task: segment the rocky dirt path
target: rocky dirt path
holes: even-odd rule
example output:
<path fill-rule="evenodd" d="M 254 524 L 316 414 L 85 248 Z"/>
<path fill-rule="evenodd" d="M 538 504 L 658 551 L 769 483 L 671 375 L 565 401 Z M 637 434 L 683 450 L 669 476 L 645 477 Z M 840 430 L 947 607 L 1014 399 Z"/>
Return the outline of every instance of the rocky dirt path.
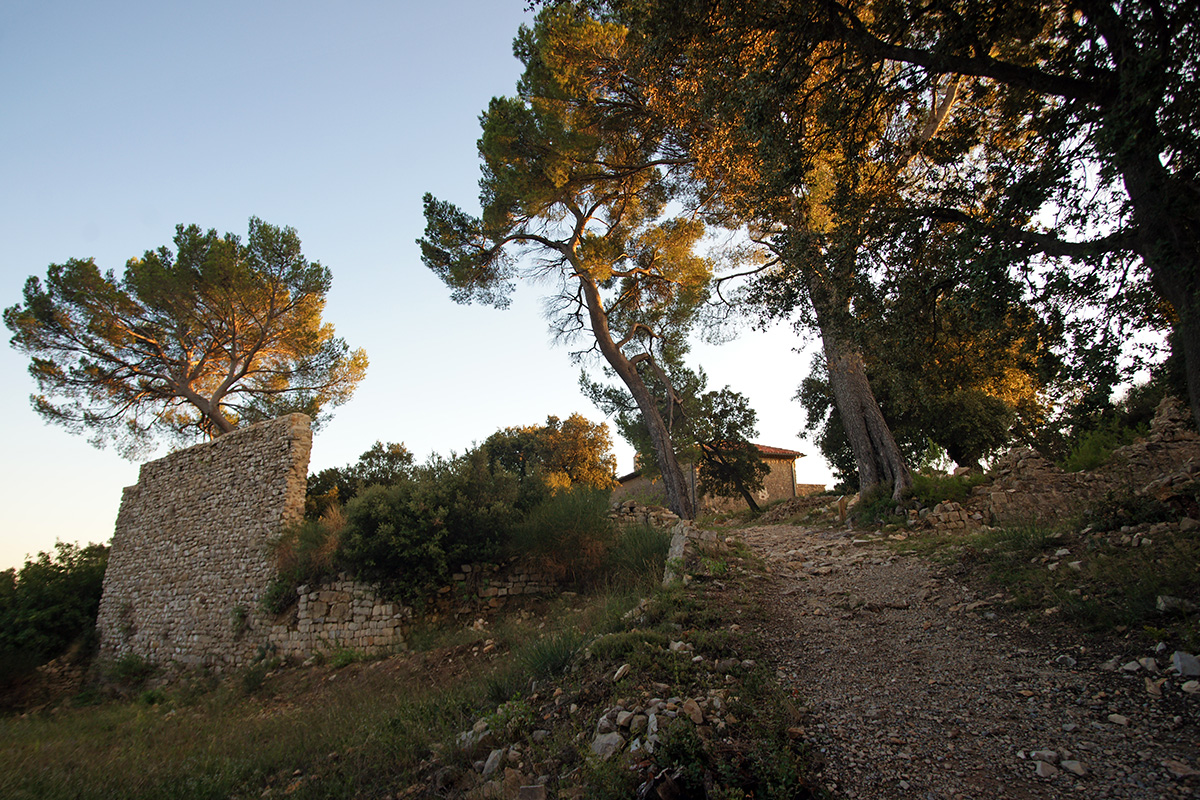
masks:
<path fill-rule="evenodd" d="M 864 534 L 776 525 L 744 529 L 735 534 L 765 560 L 771 573 L 760 585 L 762 603 L 773 618 L 764 634 L 773 645 L 778 675 L 802 707 L 804 735 L 822 755 L 826 781 L 838 796 L 849 798 L 1135 798 L 1148 800 L 1200 796 L 1200 695 L 1181 692 L 1182 680 L 1169 670 L 1172 652 L 1133 652 L 1136 645 L 1118 640 L 1091 643 L 1056 626 L 1052 618 L 1029 625 L 1022 616 L 1003 609 L 1003 595 L 982 596 L 943 569 L 913 555 L 900 555 Z M 1152 656 L 1161 673 L 1150 675 L 1147 661 L 1135 671 L 1119 667 Z"/>

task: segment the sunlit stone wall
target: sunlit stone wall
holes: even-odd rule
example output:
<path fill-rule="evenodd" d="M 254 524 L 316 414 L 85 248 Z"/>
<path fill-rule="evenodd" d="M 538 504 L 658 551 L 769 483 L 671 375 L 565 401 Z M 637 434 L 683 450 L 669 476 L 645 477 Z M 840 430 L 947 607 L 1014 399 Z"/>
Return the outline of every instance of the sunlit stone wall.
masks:
<path fill-rule="evenodd" d="M 303 516 L 307 470 L 312 440 L 309 417 L 294 414 L 233 432 L 141 466 L 138 483 L 125 489 L 113 539 L 98 619 L 102 658 L 114 659 L 129 652 L 158 663 L 176 662 L 187 665 L 232 666 L 250 663 L 266 647 L 273 621 L 260 608 L 260 600 L 275 573 L 267 542 Z"/>

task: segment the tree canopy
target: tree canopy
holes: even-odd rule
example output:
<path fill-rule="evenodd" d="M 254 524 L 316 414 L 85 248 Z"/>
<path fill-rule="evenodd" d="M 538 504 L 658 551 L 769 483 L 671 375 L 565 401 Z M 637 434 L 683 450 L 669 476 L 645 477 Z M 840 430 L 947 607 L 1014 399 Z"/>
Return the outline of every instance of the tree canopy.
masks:
<path fill-rule="evenodd" d="M 536 476 L 553 492 L 575 486 L 586 486 L 598 489 L 612 489 L 615 485 L 616 460 L 611 451 L 611 439 L 606 423 L 594 424 L 578 413 L 572 413 L 565 421 L 553 416 L 548 417 L 545 425 L 515 426 L 498 431 L 483 442 L 490 463 L 506 468 L 522 480 Z"/>
<path fill-rule="evenodd" d="M 688 199 L 677 192 L 676 173 L 686 165 L 660 123 L 649 113 L 640 88 L 625 71 L 626 30 L 621 26 L 590 18 L 571 6 L 543 9 L 534 27 L 521 29 L 513 48 L 526 66 L 515 98 L 494 98 L 482 117 L 480 218 L 426 194 L 426 233 L 420 241 L 424 263 L 448 285 L 459 302 L 480 301 L 504 307 L 518 278 L 556 283 L 561 291 L 547 303 L 555 334 L 565 341 L 589 341 L 577 354 L 598 353 L 629 390 L 649 430 L 673 511 L 688 519 L 694 514 L 667 428 L 645 378 L 652 373 L 669 395 L 672 383 L 662 365 L 673 362 L 683 350 L 698 305 L 705 299 L 714 265 L 695 253 L 706 228 L 694 214 L 667 215 L 669 202 Z"/>
<path fill-rule="evenodd" d="M 950 242 L 975 272 L 1011 268 L 1049 312 L 1078 309 L 1070 335 L 1084 360 L 1110 359 L 1133 325 L 1177 326 L 1196 418 L 1200 418 L 1200 327 L 1196 293 L 1200 288 L 1200 198 L 1194 188 L 1200 175 L 1196 76 L 1200 63 L 1194 43 L 1200 22 L 1193 3 L 1129 2 L 1003 3 L 963 0 L 933 5 L 905 0 L 872 0 L 849 4 L 810 0 L 779 3 L 759 0 L 618 0 L 610 4 L 647 42 L 652 64 L 692 116 L 712 120 L 699 157 L 711 160 L 714 180 L 763 188 L 767 218 L 785 219 L 791 206 L 829 197 L 827 221 L 863 220 L 867 252 L 892 269 L 915 252 L 904 231 L 924 231 Z M 730 157 L 722 141 L 748 144 L 743 169 L 720 169 Z M 856 174 L 866 194 L 822 190 Z M 1117 370 L 1086 366 L 1109 390 Z"/>
<path fill-rule="evenodd" d="M 199 435 L 216 437 L 239 425 L 298 411 L 309 414 L 318 425 L 323 411 L 347 401 L 366 372 L 367 360 L 364 350 L 351 350 L 320 317 L 331 282 L 330 269 L 304 258 L 295 229 L 277 227 L 252 217 L 247 238 L 177 225 L 173 250 L 164 246 L 128 261 L 122 278 L 102 272 L 91 258 L 50 265 L 44 284 L 36 275 L 26 282 L 23 302 L 4 310 L 12 346 L 30 357 L 30 371 L 40 391 L 32 398 L 35 409 L 45 418 L 75 431 L 91 431 L 97 444 L 115 440 L 126 454 L 135 455 L 160 434 L 186 439 Z"/>

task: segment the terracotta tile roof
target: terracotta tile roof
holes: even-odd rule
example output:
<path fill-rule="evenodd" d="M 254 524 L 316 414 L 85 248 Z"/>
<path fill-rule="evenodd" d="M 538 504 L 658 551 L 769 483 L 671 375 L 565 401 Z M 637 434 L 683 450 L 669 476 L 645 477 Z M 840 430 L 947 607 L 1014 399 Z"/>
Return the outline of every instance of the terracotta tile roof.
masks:
<path fill-rule="evenodd" d="M 802 452 L 759 444 L 755 444 L 764 458 L 793 459 L 805 456 Z"/>

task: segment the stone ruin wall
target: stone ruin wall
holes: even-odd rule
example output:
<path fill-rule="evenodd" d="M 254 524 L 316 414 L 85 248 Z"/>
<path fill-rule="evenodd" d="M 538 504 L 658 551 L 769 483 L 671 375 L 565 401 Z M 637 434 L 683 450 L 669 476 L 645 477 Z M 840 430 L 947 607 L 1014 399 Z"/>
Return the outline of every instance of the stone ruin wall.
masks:
<path fill-rule="evenodd" d="M 131 653 L 157 663 L 177 662 L 186 665 L 224 666 L 249 663 L 259 653 L 271 622 L 260 608 L 260 600 L 275 574 L 267 543 L 303 515 L 307 469 L 312 439 L 310 420 L 304 415 L 294 414 L 234 432 L 143 465 L 136 485 L 125 489 L 115 529 L 98 618 L 101 657 L 111 659 Z"/>
<path fill-rule="evenodd" d="M 1179 487 L 1194 482 L 1200 473 L 1200 436 L 1190 429 L 1190 411 L 1175 398 L 1165 398 L 1158 407 L 1147 436 L 1114 451 L 1107 463 L 1092 472 L 1065 472 L 1031 448 L 1015 448 L 1000 458 L 993 467 L 994 478 L 987 484 L 975 488 L 966 503 L 942 503 L 933 508 L 924 520 L 928 526 L 947 531 L 972 530 L 980 526 L 1031 523 L 1050 524 L 1069 519 L 1108 495 L 1144 494 L 1167 500 Z"/>
<path fill-rule="evenodd" d="M 301 661 L 315 655 L 347 650 L 376 655 L 403 649 L 414 627 L 424 621 L 431 622 L 440 614 L 470 615 L 501 607 L 510 597 L 555 594 L 560 588 L 553 578 L 514 560 L 505 565 L 485 564 L 464 564 L 451 577 L 452 582 L 421 604 L 424 613 L 419 614 L 411 607 L 383 597 L 374 585 L 355 581 L 344 575 L 316 586 L 299 586 L 297 602 L 273 621 L 268 633 L 269 650 L 274 656 Z"/>
<path fill-rule="evenodd" d="M 222 668 L 244 666 L 269 655 L 297 659 L 348 649 L 375 654 L 401 649 L 418 619 L 413 608 L 383 597 L 373 585 L 357 582 L 342 574 L 319 585 L 299 587 L 294 604 L 279 616 L 263 611 L 260 602 L 277 573 L 269 545 L 286 527 L 303 519 L 307 471 L 312 439 L 310 420 L 296 414 L 243 429 L 141 466 L 137 486 L 126 487 L 116 525 L 97 623 L 103 659 L 112 660 L 131 653 L 156 663 Z M 553 578 L 513 561 L 505 565 L 462 564 L 449 585 L 420 605 L 429 613 L 472 613 L 503 605 L 509 597 L 556 593 L 559 588 Z"/>

